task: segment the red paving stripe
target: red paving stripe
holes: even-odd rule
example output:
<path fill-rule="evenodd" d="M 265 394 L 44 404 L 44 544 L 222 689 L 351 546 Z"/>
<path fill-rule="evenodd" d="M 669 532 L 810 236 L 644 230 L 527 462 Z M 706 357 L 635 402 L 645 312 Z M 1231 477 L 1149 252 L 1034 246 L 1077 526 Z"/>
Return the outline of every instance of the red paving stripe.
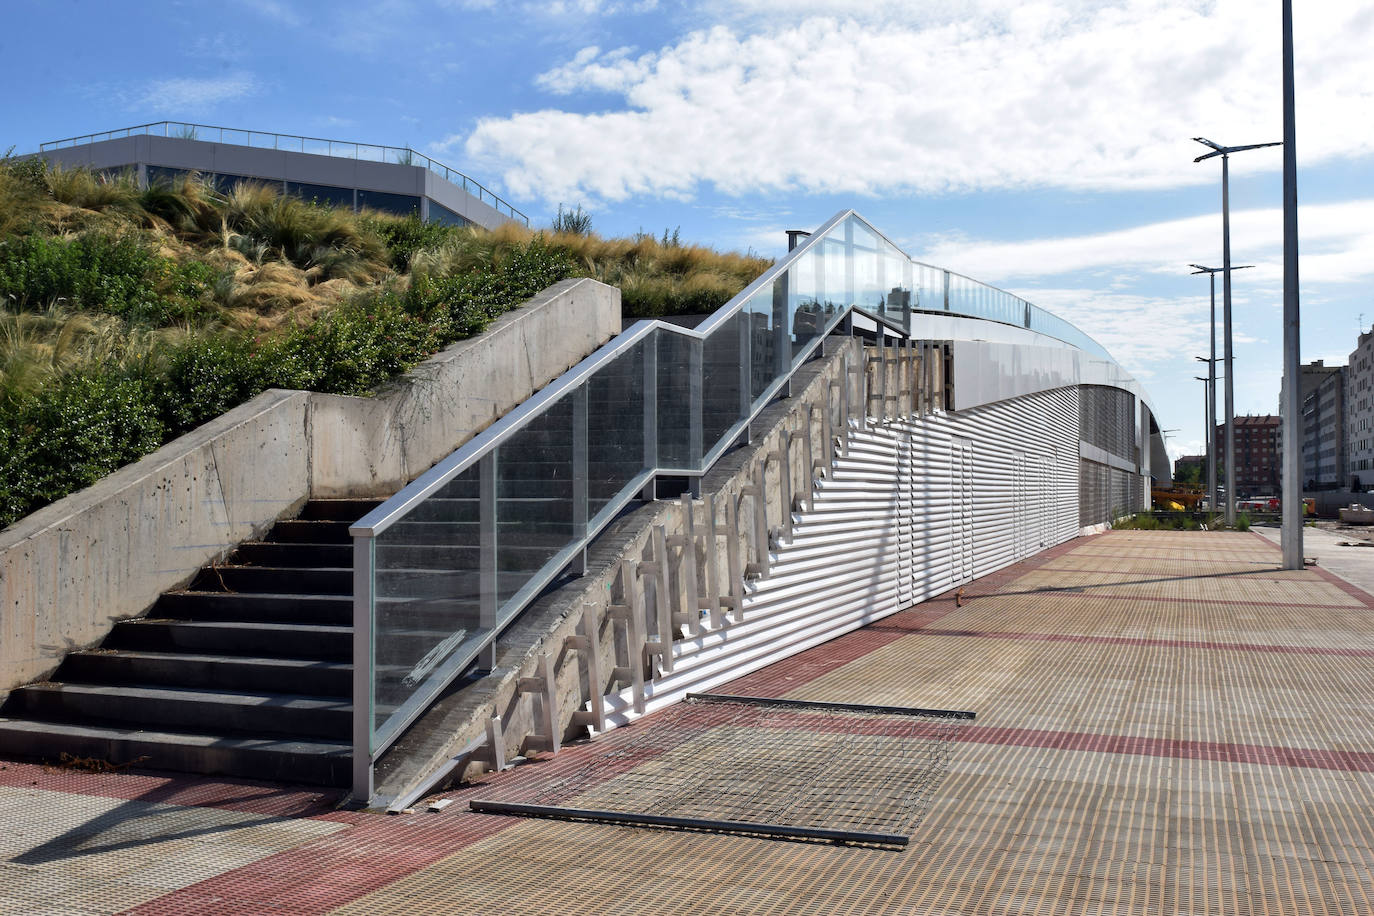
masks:
<path fill-rule="evenodd" d="M 1258 600 L 1244 600 L 1148 596 L 1109 594 L 1098 592 L 1082 592 L 1052 587 L 1045 587 L 1018 591 L 1000 591 L 983 594 L 969 594 L 964 597 L 966 602 L 979 597 L 1006 597 L 1022 595 L 1054 594 L 1056 598 L 1075 599 L 1098 599 L 1139 602 L 1198 604 L 1229 606 L 1291 608 L 1305 608 L 1325 610 L 1355 610 L 1351 605 L 1339 604 L 1335 605 L 1304 602 L 1274 602 Z M 1374 608 L 1374 599 L 1352 588 L 1342 589 L 1359 600 L 1367 607 Z M 1297 581 L 1292 579 L 1267 579 L 1261 581 Z M 1104 586 L 1090 586 L 1095 589 Z"/>
<path fill-rule="evenodd" d="M 1374 649 L 1345 649 L 1341 648 L 1217 642 L 1211 641 L 1123 637 L 1027 632 L 942 629 L 922 629 L 910 631 L 925 635 L 1042 641 L 1187 648 L 1209 650 L 1262 652 L 1273 653 L 1374 658 Z M 882 624 L 877 624 L 874 628 L 882 628 Z"/>
<path fill-rule="evenodd" d="M 1314 565 L 1306 568 L 1316 573 L 1319 577 L 1340 589 L 1340 590 L 1362 602 L 1367 607 L 1374 608 L 1374 596 L 1337 575 L 1319 566 Z"/>
<path fill-rule="evenodd" d="M 1345 593 L 1357 599 L 1370 608 L 1374 608 L 1374 595 L 1364 590 L 1318 565 L 1305 566 L 1308 571 L 1316 573 L 1318 577 L 1337 587 Z M 1274 551 L 1281 553 L 1282 547 L 1254 531 L 1248 532 Z"/>
<path fill-rule="evenodd" d="M 255 914 L 275 912 L 307 916 L 329 912 L 444 858 L 464 847 L 510 827 L 513 818 L 465 814 L 456 818 L 433 815 L 366 815 L 358 826 L 340 831 L 189 886 L 123 912 L 140 916 L 181 916 L 185 914 Z"/>
<path fill-rule="evenodd" d="M 295 818 L 320 818 L 350 822 L 358 815 L 334 809 L 342 796 L 338 790 L 312 790 L 251 781 L 165 775 L 140 772 L 98 773 L 69 768 L 0 760 L 0 786 L 37 789 L 106 798 L 191 807 L 209 807 L 249 814 Z"/>
<path fill-rule="evenodd" d="M 1306 748 L 1154 738 L 1004 727 L 971 725 L 962 729 L 954 740 L 962 742 L 1173 758 L 1303 768 L 1316 768 L 1349 772 L 1374 773 L 1374 753 L 1315 748 Z"/>

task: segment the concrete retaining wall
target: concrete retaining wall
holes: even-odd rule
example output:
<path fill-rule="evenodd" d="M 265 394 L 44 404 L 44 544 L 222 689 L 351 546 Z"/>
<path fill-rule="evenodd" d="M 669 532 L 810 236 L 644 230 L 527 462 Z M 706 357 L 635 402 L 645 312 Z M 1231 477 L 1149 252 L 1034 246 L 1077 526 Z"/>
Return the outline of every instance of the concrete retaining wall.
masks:
<path fill-rule="evenodd" d="M 315 394 L 311 400 L 311 492 L 314 497 L 390 495 L 620 332 L 619 290 L 589 279 L 563 281 L 538 295 L 526 305 L 499 318 L 485 334 L 455 344 L 409 373 L 403 381 L 370 398 Z"/>
<path fill-rule="evenodd" d="M 619 291 L 589 279 L 563 281 L 498 320 L 481 336 L 454 344 L 372 399 L 270 390 L 85 489 L 40 510 L 0 533 L 0 698 L 12 688 L 52 674 L 68 650 L 98 645 L 116 621 L 145 613 L 161 592 L 186 584 L 202 566 L 224 557 L 237 543 L 258 535 L 313 496 L 389 495 L 620 332 Z"/>

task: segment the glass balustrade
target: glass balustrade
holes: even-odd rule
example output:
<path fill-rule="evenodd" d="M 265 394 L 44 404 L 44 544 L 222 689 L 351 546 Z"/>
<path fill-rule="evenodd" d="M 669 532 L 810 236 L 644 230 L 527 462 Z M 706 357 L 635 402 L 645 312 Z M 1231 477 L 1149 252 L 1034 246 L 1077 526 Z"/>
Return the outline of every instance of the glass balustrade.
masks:
<path fill-rule="evenodd" d="M 577 558 L 588 542 L 658 474 L 699 475 L 739 438 L 751 419 L 855 306 L 910 332 L 913 311 L 970 316 L 1025 327 L 1105 357 L 1105 350 L 1073 326 L 1009 293 L 910 259 L 854 213 L 836 217 L 695 330 L 642 321 L 463 447 L 354 526 L 354 535 L 372 546 L 356 553 L 366 565 L 358 608 L 371 622 L 358 631 L 370 644 L 371 754 L 380 750 L 525 607 Z"/>

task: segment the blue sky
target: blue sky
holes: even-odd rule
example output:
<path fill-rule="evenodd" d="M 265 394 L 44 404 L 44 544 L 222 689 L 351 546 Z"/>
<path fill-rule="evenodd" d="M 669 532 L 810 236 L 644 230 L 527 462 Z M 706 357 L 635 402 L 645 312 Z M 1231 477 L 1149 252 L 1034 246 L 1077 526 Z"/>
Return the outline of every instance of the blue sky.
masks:
<path fill-rule="evenodd" d="M 0 147 L 32 152 L 43 140 L 167 119 L 414 147 L 485 182 L 543 224 L 560 204 L 586 206 L 605 235 L 677 228 L 690 241 L 778 255 L 787 228 L 812 228 L 841 208 L 854 207 L 917 258 L 1005 287 L 1066 317 L 1104 343 L 1149 388 L 1174 453 L 1198 451 L 1203 435 L 1201 391 L 1192 357 L 1207 352 L 1207 280 L 1188 275 L 1188 262 L 1220 265 L 1220 165 L 1192 164 L 1198 134 L 1232 146 L 1279 139 L 1279 0 L 864 0 L 550 0 L 125 2 L 5 0 L 0 65 L 11 91 L 0 105 Z M 1374 2 L 1295 3 L 1304 358 L 1343 362 L 1374 313 Z M 1231 160 L 1233 261 L 1258 265 L 1235 275 L 1236 410 L 1263 414 L 1277 410 L 1281 337 L 1280 150 L 1241 153 Z"/>

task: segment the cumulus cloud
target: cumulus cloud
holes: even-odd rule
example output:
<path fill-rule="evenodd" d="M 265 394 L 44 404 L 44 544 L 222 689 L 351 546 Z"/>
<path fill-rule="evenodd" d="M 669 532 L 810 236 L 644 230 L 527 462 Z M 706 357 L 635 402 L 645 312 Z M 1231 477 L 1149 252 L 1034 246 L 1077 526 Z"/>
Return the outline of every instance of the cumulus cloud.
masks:
<path fill-rule="evenodd" d="M 259 84 L 255 77 L 247 73 L 238 73 L 219 77 L 203 78 L 175 78 L 153 81 L 133 100 L 131 107 L 155 112 L 188 115 L 204 112 L 221 103 L 251 96 L 259 90 Z"/>
<path fill-rule="evenodd" d="M 519 5 L 526 13 L 551 17 L 586 16 L 600 16 L 649 12 L 658 8 L 660 0 L 527 0 Z M 491 10 L 501 8 L 495 0 L 449 0 L 449 5 L 456 5 L 459 9 L 480 10 Z"/>
<path fill-rule="evenodd" d="M 1126 269 L 1176 275 L 1186 272 L 1190 261 L 1221 267 L 1221 230 L 1219 214 L 1211 214 L 1159 222 L 1106 233 L 1011 242 L 990 242 L 956 238 L 929 244 L 917 256 L 922 260 L 993 282 L 1062 275 L 1078 271 Z M 1300 211 L 1300 276 L 1325 283 L 1352 283 L 1374 279 L 1374 198 L 1336 204 L 1306 205 Z M 1282 283 L 1282 209 L 1262 208 L 1231 212 L 1233 263 L 1255 264 L 1245 277 L 1246 283 Z"/>
<path fill-rule="evenodd" d="M 1031 301 L 1068 321 L 1103 345 L 1120 364 L 1139 379 L 1148 380 L 1156 374 L 1156 368 L 1176 362 L 1180 353 L 1206 352 L 1209 321 L 1206 297 L 1169 297 L 1109 292 L 1098 288 L 1039 288 L 1021 291 Z M 1233 338 L 1238 344 L 1252 339 L 1238 328 Z"/>
<path fill-rule="evenodd" d="M 1190 164 L 1200 132 L 1229 144 L 1272 140 L 1280 131 L 1277 16 L 1257 16 L 1250 0 L 1119 0 L 1115 2 L 959 0 L 918 5 L 878 0 L 872 3 L 754 0 L 728 4 L 707 0 L 700 12 L 714 24 L 646 54 L 588 46 L 540 76 L 537 85 L 558 96 L 613 92 L 620 101 L 598 112 L 556 107 L 481 120 L 468 136 L 449 138 L 486 168 L 502 172 L 507 187 L 521 196 L 616 201 L 638 194 L 686 198 L 707 184 L 731 195 L 773 190 L 852 194 L 925 193 L 1046 186 L 1095 190 L 1146 189 L 1216 181 L 1215 169 Z M 1374 152 L 1374 120 L 1351 116 L 1374 103 L 1374 15 L 1356 0 L 1301 5 L 1297 26 L 1301 156 L 1304 161 Z M 1255 167 L 1279 169 L 1280 156 L 1276 151 L 1250 154 Z"/>

